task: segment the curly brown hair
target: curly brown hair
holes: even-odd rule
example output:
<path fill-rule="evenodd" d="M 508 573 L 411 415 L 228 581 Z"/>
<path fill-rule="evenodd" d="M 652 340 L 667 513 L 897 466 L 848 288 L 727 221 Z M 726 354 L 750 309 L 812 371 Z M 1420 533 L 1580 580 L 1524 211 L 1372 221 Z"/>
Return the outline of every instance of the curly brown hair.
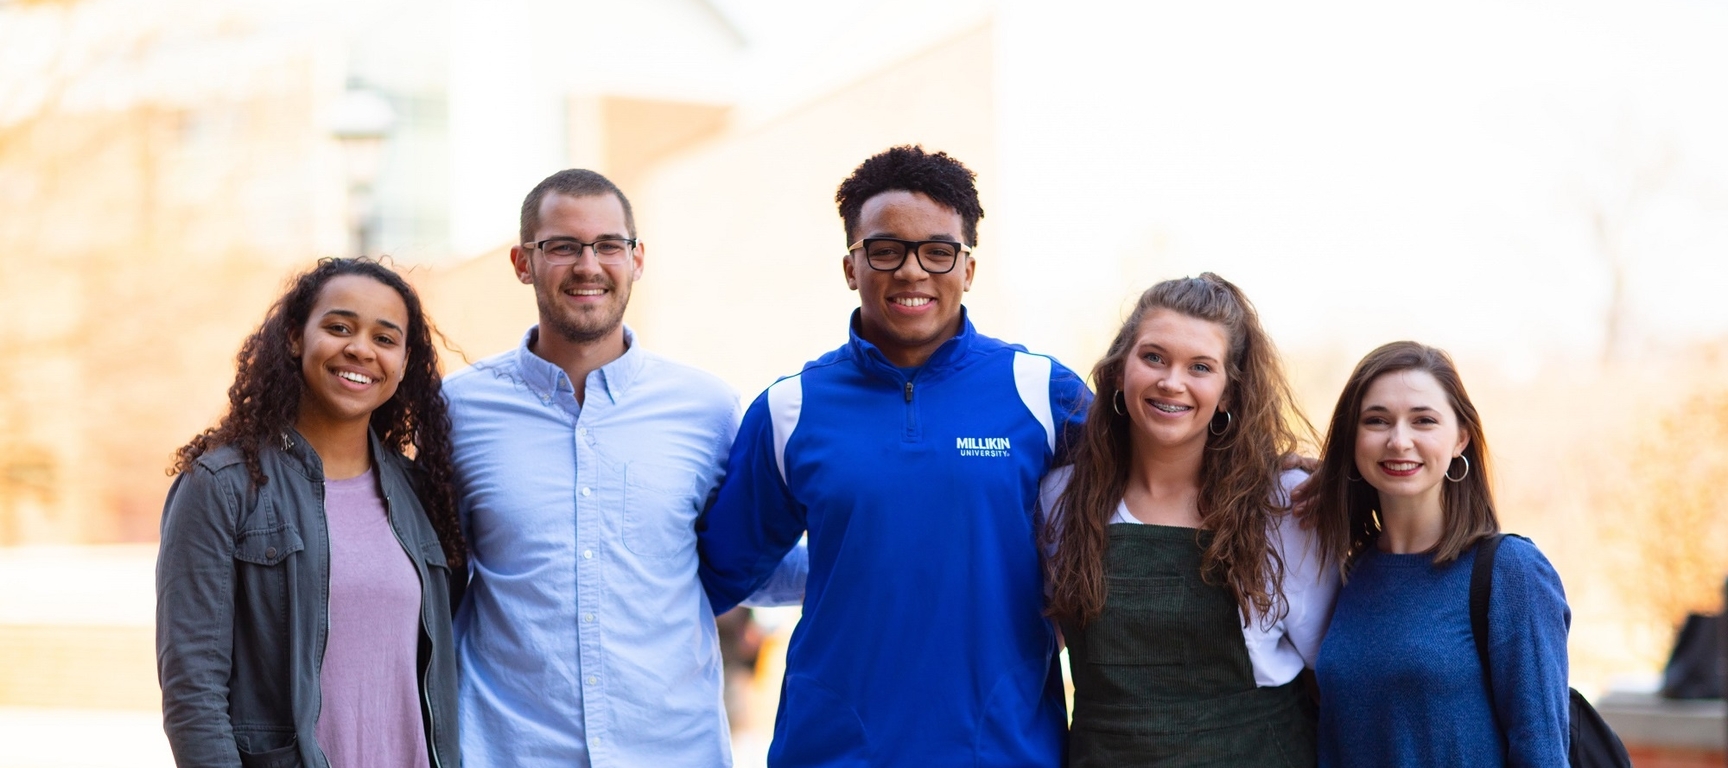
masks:
<path fill-rule="evenodd" d="M 1115 412 L 1110 393 L 1118 389 L 1141 322 L 1155 309 L 1165 309 L 1223 326 L 1229 338 L 1223 401 L 1231 404 L 1232 423 L 1219 434 L 1208 434 L 1200 471 L 1199 516 L 1213 538 L 1203 553 L 1201 574 L 1206 583 L 1228 585 L 1244 617 L 1259 614 L 1269 626 L 1288 609 L 1282 593 L 1284 562 L 1271 541 L 1274 517 L 1286 513 L 1281 498 L 1280 474 L 1285 457 L 1297 452 L 1314 431 L 1297 408 L 1278 355 L 1248 299 L 1235 285 L 1210 272 L 1199 276 L 1160 282 L 1144 292 L 1092 373 L 1093 388 L 1101 395 L 1093 400 L 1075 450 L 1073 474 L 1042 529 L 1042 542 L 1055 553 L 1045 563 L 1051 590 L 1047 614 L 1065 625 L 1083 627 L 1101 613 L 1108 593 L 1105 572 L 1109 521 L 1125 494 L 1133 456 L 1130 419 Z"/>
<path fill-rule="evenodd" d="M 371 413 L 369 426 L 384 444 L 411 457 L 423 478 L 417 485 L 423 506 L 454 572 L 466 567 L 466 547 L 457 516 L 450 420 L 442 393 L 432 327 L 413 288 L 390 267 L 368 258 L 326 258 L 291 280 L 287 291 L 271 307 L 261 325 L 245 340 L 238 355 L 236 376 L 228 392 L 229 408 L 216 426 L 206 430 L 177 450 L 169 475 L 187 472 L 199 457 L 220 446 L 232 445 L 241 452 L 251 480 L 260 487 L 268 483 L 260 458 L 261 447 L 295 424 L 305 384 L 299 360 L 290 354 L 290 334 L 303 327 L 324 285 L 337 276 L 357 275 L 371 278 L 397 291 L 408 310 L 407 359 L 404 377 L 393 397 Z"/>

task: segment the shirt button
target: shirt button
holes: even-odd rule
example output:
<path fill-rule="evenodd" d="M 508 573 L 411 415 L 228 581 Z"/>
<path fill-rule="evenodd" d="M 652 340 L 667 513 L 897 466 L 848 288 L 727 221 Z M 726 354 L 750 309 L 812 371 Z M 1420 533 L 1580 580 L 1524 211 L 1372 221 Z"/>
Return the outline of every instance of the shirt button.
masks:
<path fill-rule="evenodd" d="M 550 400 L 550 396 L 542 394 L 541 399 L 543 403 L 549 403 Z"/>
<path fill-rule="evenodd" d="M 591 549 L 589 550 L 584 550 L 583 555 L 584 559 L 590 559 L 594 556 Z"/>
<path fill-rule="evenodd" d="M 588 430 L 584 427 L 580 427 L 576 430 L 577 436 L 586 436 Z"/>
<path fill-rule="evenodd" d="M 265 557 L 268 559 L 274 558 L 277 553 L 277 549 L 273 547 L 266 548 Z"/>
<path fill-rule="evenodd" d="M 587 487 L 580 488 L 580 494 L 584 497 L 591 496 L 591 488 Z"/>
<path fill-rule="evenodd" d="M 591 613 L 584 615 L 584 621 L 590 623 L 594 621 L 594 615 Z"/>
<path fill-rule="evenodd" d="M 593 685 L 597 683 L 597 678 L 592 676 L 587 678 L 587 682 L 589 685 Z"/>

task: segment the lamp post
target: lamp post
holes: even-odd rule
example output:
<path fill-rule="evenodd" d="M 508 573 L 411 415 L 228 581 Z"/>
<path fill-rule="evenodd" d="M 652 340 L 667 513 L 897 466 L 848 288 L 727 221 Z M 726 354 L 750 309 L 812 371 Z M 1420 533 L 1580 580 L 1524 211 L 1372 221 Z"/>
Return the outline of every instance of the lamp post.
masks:
<path fill-rule="evenodd" d="M 374 186 L 381 168 L 384 143 L 395 120 L 395 112 L 381 95 L 352 82 L 334 107 L 331 131 L 342 147 L 347 185 L 348 219 L 353 256 L 366 256 L 373 247 L 376 234 L 376 209 Z"/>

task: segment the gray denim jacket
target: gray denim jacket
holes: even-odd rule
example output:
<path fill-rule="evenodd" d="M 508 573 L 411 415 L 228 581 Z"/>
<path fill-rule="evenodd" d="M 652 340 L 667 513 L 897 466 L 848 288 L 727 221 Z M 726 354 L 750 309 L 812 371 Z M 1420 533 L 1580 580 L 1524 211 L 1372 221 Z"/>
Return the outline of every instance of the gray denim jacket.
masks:
<path fill-rule="evenodd" d="M 329 546 L 321 460 L 304 439 L 290 429 L 279 443 L 264 448 L 260 457 L 268 484 L 254 487 L 239 451 L 229 445 L 208 452 L 176 479 L 165 501 L 157 573 L 157 654 L 165 730 L 179 766 L 266 768 L 328 768 L 314 735 L 321 705 L 320 669 L 328 631 Z M 433 768 L 459 768 L 456 707 L 457 676 L 451 629 L 451 582 L 447 561 L 411 483 L 412 462 L 384 446 L 372 436 L 372 453 L 391 526 L 413 562 L 422 586 L 418 673 L 423 718 Z"/>

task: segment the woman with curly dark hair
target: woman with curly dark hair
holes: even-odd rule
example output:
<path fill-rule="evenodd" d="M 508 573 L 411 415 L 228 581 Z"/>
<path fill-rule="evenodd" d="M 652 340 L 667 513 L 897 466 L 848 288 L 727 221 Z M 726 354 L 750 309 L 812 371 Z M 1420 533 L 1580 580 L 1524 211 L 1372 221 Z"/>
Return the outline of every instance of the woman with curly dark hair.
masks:
<path fill-rule="evenodd" d="M 390 268 L 367 259 L 326 259 L 296 278 L 241 349 L 225 417 L 179 450 L 171 472 L 178 475 L 165 503 L 157 578 L 157 650 L 165 729 L 179 766 L 458 766 L 455 707 L 457 681 L 450 622 L 453 580 L 466 573 L 465 548 L 455 513 L 450 434 L 430 325 L 412 288 Z"/>
<path fill-rule="evenodd" d="M 1235 285 L 1211 273 L 1159 283 L 1143 294 L 1092 374 L 1096 391 L 1071 467 L 1051 471 L 1042 488 L 1050 613 L 1067 638 L 1076 696 L 1067 755 L 1071 766 L 1311 766 L 1316 761 L 1312 715 L 1295 680 L 1315 659 L 1337 586 L 1336 572 L 1321 567 L 1314 535 L 1289 514 L 1289 492 L 1305 475 L 1286 468 L 1309 428 L 1298 414 L 1276 353 L 1248 300 Z"/>

